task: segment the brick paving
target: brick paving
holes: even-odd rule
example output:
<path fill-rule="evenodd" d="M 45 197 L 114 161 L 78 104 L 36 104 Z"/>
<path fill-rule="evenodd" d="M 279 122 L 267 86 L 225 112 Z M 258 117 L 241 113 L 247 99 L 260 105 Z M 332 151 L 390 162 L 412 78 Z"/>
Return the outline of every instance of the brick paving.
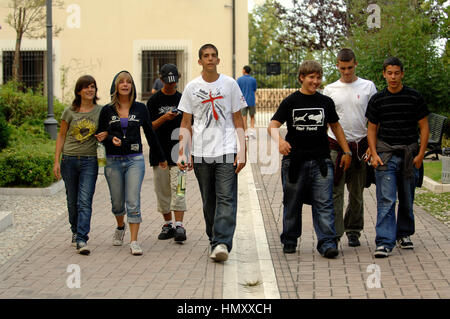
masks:
<path fill-rule="evenodd" d="M 378 259 L 373 257 L 375 246 L 376 202 L 375 184 L 364 191 L 365 211 L 365 225 L 360 240 L 362 246 L 355 248 L 349 247 L 344 235 L 340 244 L 340 255 L 335 259 L 330 260 L 320 256 L 315 247 L 317 243 L 312 225 L 312 217 L 311 206 L 304 204 L 302 213 L 303 231 L 296 254 L 288 255 L 283 254 L 279 236 L 282 230 L 282 190 L 280 172 L 268 175 L 261 175 L 259 165 L 253 164 L 252 169 L 265 225 L 281 298 L 291 299 L 304 298 L 361 298 L 365 299 L 380 298 L 439 298 L 446 299 L 450 298 L 450 228 L 415 205 L 416 233 L 411 237 L 415 245 L 415 250 L 402 250 L 396 247 L 388 259 Z M 373 278 L 374 270 L 378 266 L 381 282 L 381 288 L 368 288 L 367 282 Z M 264 137 L 265 130 L 259 130 L 259 135 Z"/>
<path fill-rule="evenodd" d="M 90 257 L 78 255 L 70 244 L 70 233 L 67 216 L 61 216 L 32 242 L 27 248 L 0 267 L 0 299 L 10 298 L 137 299 L 223 299 L 224 271 L 228 264 L 214 263 L 208 259 L 208 240 L 205 234 L 200 195 L 194 173 L 189 172 L 187 196 L 188 212 L 184 215 L 188 239 L 184 244 L 176 244 L 172 240 L 162 241 L 157 239 L 163 219 L 157 212 L 151 168 L 147 170 L 142 189 L 142 204 L 143 220 L 139 234 L 139 241 L 144 251 L 143 256 L 132 256 L 128 249 L 129 231 L 125 236 L 125 245 L 121 247 L 112 247 L 112 236 L 115 225 L 115 220 L 110 210 L 110 201 L 108 189 L 104 176 L 99 176 L 94 201 L 94 207 L 89 244 L 92 250 Z M 450 298 L 450 228 L 416 207 L 416 234 L 411 237 L 416 247 L 413 251 L 395 249 L 388 259 L 377 259 L 373 258 L 376 214 L 375 186 L 365 190 L 365 227 L 361 237 L 362 247 L 354 248 L 348 247 L 346 238 L 341 241 L 339 258 L 331 260 L 321 257 L 315 249 L 316 240 L 312 225 L 310 206 L 305 205 L 303 213 L 303 234 L 296 254 L 288 255 L 283 254 L 279 238 L 282 226 L 282 195 L 280 173 L 261 175 L 259 164 L 253 163 L 251 167 L 279 291 L 281 299 L 330 298 L 356 299 L 389 298 Z M 68 272 L 68 265 L 79 265 L 81 272 L 81 288 L 69 288 L 73 272 Z M 372 273 L 368 267 L 380 267 L 381 288 L 368 288 L 367 281 Z"/>
<path fill-rule="evenodd" d="M 200 195 L 194 173 L 190 172 L 187 179 L 188 187 L 187 193 L 188 211 L 185 215 L 184 223 L 187 230 L 188 240 L 183 244 L 178 244 L 171 240 L 162 241 L 157 239 L 163 220 L 161 216 L 156 210 L 156 197 L 153 190 L 152 170 L 147 167 L 143 185 L 141 202 L 143 217 L 138 239 L 144 252 L 143 256 L 132 256 L 128 248 L 129 238 L 129 231 L 125 234 L 124 246 L 118 247 L 112 246 L 112 237 L 115 226 L 115 219 L 112 214 L 108 188 L 104 176 L 99 176 L 95 192 L 89 244 L 91 251 L 91 256 L 82 256 L 77 254 L 70 244 L 71 233 L 66 215 L 60 217 L 33 241 L 22 254 L 18 254 L 0 268 L 0 298 L 137 298 L 186 299 L 190 298 L 203 299 L 222 298 L 222 290 L 223 264 L 211 262 L 208 257 L 208 240 L 205 234 Z M 73 264 L 79 265 L 81 272 L 81 288 L 68 288 L 66 281 L 74 272 L 68 272 L 68 267 Z M 65 196 L 63 191 L 60 196 Z"/>

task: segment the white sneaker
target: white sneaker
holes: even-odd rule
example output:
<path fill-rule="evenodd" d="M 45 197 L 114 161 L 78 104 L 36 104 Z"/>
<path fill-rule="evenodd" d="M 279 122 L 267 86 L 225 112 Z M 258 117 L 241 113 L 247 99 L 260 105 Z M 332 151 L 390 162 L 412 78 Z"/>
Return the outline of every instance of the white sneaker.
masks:
<path fill-rule="evenodd" d="M 89 248 L 85 242 L 80 242 L 76 244 L 77 252 L 82 255 L 88 255 L 90 254 L 90 250 Z"/>
<path fill-rule="evenodd" d="M 130 248 L 132 256 L 133 255 L 142 255 L 143 253 L 143 252 L 140 246 L 137 242 L 138 241 L 132 241 L 130 244 Z"/>
<path fill-rule="evenodd" d="M 251 128 L 253 129 L 249 129 L 248 132 L 248 136 L 253 139 L 256 139 L 256 133 L 255 129 Z"/>
<path fill-rule="evenodd" d="M 122 246 L 123 244 L 123 239 L 125 234 L 126 228 L 126 224 L 124 224 L 124 229 L 122 230 L 120 230 L 116 228 L 113 237 L 113 245 L 116 246 Z"/>
<path fill-rule="evenodd" d="M 222 261 L 226 261 L 228 258 L 228 250 L 226 245 L 224 244 L 218 244 L 213 250 L 210 256 L 210 258 L 214 260 L 219 262 Z"/>

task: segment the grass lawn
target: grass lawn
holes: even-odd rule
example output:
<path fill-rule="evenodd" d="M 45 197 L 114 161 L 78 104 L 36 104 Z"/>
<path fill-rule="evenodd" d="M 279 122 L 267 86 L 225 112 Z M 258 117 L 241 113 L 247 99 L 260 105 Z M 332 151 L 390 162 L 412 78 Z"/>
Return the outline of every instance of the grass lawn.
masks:
<path fill-rule="evenodd" d="M 419 206 L 431 215 L 441 221 L 445 224 L 450 227 L 450 192 L 438 194 L 431 192 L 423 187 L 416 189 L 415 201 L 415 205 Z M 442 165 L 442 161 L 424 161 L 424 174 L 428 177 L 437 182 L 441 182 Z"/>
<path fill-rule="evenodd" d="M 431 192 L 424 188 L 417 188 L 416 191 L 415 200 L 414 204 L 419 206 L 431 215 L 441 221 L 445 224 L 450 227 L 450 192 L 438 194 Z"/>
<path fill-rule="evenodd" d="M 442 162 L 443 161 L 439 161 L 435 160 L 437 161 L 424 161 L 424 175 L 428 177 L 437 182 L 441 182 Z"/>

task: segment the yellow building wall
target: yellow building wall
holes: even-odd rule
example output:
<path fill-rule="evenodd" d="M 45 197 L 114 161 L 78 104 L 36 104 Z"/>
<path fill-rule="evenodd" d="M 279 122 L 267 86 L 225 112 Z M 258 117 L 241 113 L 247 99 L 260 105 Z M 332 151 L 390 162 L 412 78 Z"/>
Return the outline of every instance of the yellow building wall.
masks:
<path fill-rule="evenodd" d="M 96 78 L 99 89 L 100 105 L 109 102 L 109 90 L 113 77 L 118 71 L 127 70 L 132 73 L 139 93 L 141 89 L 142 49 L 157 50 L 167 49 L 185 51 L 185 56 L 182 86 L 200 74 L 201 69 L 198 63 L 198 50 L 204 43 L 213 43 L 218 48 L 220 60 L 219 72 L 232 76 L 232 0 L 66 0 L 62 9 L 53 8 L 53 24 L 62 27 L 63 31 L 53 40 L 54 50 L 54 95 L 67 101 L 73 99 L 73 87 L 78 77 L 85 74 L 91 74 Z M 247 0 L 236 0 L 236 77 L 241 75 L 242 66 L 248 63 L 248 13 Z M 13 50 L 15 42 L 15 31 L 4 22 L 6 15 L 13 10 L 8 7 L 9 0 L 0 0 L 0 50 Z M 46 39 L 35 40 L 23 39 L 22 50 L 37 49 L 46 50 Z M 65 85 L 61 83 L 62 75 L 62 68 L 66 69 L 67 80 Z"/>

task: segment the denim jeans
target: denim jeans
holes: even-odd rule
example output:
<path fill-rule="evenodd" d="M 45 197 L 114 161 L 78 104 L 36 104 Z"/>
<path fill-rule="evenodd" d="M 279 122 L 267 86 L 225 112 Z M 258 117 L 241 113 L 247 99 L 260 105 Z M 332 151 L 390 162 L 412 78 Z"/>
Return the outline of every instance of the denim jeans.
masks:
<path fill-rule="evenodd" d="M 345 231 L 347 235 L 355 235 L 360 237 L 360 233 L 364 227 L 364 207 L 363 194 L 365 186 L 366 176 L 366 165 L 363 161 L 359 161 L 359 168 L 355 159 L 352 157 L 351 165 L 343 174 L 338 184 L 333 187 L 333 196 L 335 215 L 335 225 L 337 237 L 341 238 Z M 344 214 L 344 190 L 346 184 L 348 192 L 348 204 Z M 336 165 L 337 151 L 331 150 L 330 154 L 333 165 Z"/>
<path fill-rule="evenodd" d="M 71 156 L 63 155 L 61 161 L 61 174 L 64 181 L 66 190 L 69 221 L 72 233 L 77 234 L 77 242 L 87 242 L 89 238 L 90 226 L 92 211 L 92 202 L 98 174 L 98 165 L 96 156 Z"/>
<path fill-rule="evenodd" d="M 141 223 L 142 221 L 140 206 L 140 197 L 141 187 L 145 173 L 145 163 L 143 155 L 129 157 L 125 156 L 121 157 L 107 157 L 107 163 L 105 169 L 105 175 L 109 188 L 111 198 L 112 212 L 115 216 L 124 216 L 126 213 L 128 223 Z"/>
<path fill-rule="evenodd" d="M 199 186 L 201 194 L 203 206 L 203 211 L 206 227 L 206 233 L 210 241 L 212 249 L 219 244 L 225 244 L 230 252 L 232 248 L 232 242 L 236 226 L 237 202 L 237 176 L 233 162 L 229 160 L 235 156 L 223 156 L 213 159 L 194 158 L 194 170 Z M 224 159 L 228 157 L 228 162 Z"/>
<path fill-rule="evenodd" d="M 328 169 L 327 176 L 323 177 L 320 171 L 318 162 L 315 160 L 307 160 L 294 164 L 300 166 L 299 175 L 297 180 L 294 184 L 289 182 L 289 171 L 290 159 L 283 159 L 281 173 L 283 189 L 283 231 L 280 237 L 283 244 L 292 244 L 297 246 L 297 241 L 302 233 L 302 209 L 303 203 L 307 202 L 307 197 L 311 198 L 313 224 L 318 241 L 317 249 L 322 256 L 328 248 L 336 248 L 336 242 L 335 219 L 332 195 L 333 185 L 333 167 L 330 159 L 325 159 Z"/>
<path fill-rule="evenodd" d="M 402 173 L 403 167 L 403 157 L 393 155 L 390 160 L 386 163 L 387 169 L 383 170 L 375 169 L 377 208 L 376 239 L 375 237 L 376 246 L 384 246 L 391 249 L 395 246 L 396 239 L 412 235 L 415 231 L 415 226 L 413 208 L 416 182 L 420 171 L 414 167 L 414 176 L 408 179 L 405 178 Z M 398 215 L 396 220 L 395 208 L 397 197 L 398 192 Z"/>

